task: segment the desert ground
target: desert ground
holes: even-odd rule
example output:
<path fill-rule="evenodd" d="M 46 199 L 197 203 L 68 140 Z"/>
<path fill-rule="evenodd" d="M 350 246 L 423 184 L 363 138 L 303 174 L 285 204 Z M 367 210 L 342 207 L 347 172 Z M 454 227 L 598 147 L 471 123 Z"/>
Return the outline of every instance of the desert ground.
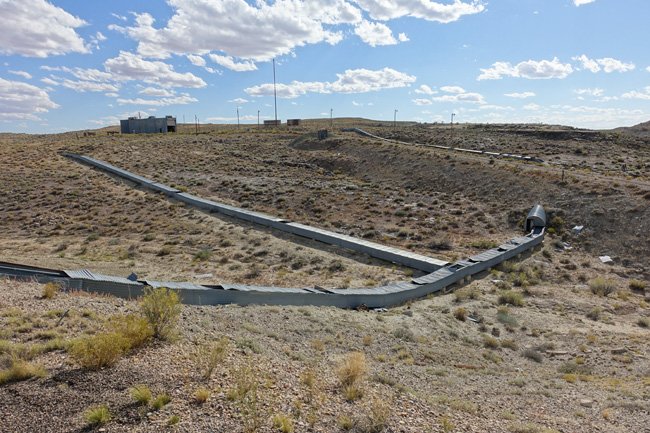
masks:
<path fill-rule="evenodd" d="M 453 291 L 383 311 L 351 311 L 332 308 L 248 306 L 180 306 L 178 321 L 168 338 L 148 338 L 99 369 L 85 364 L 78 353 L 84 342 L 114 334 L 118 322 L 145 314 L 140 302 L 60 290 L 31 282 L 0 281 L 0 431 L 23 432 L 39 431 L 320 432 L 649 432 L 650 406 L 650 271 L 650 139 L 646 125 L 609 131 L 591 131 L 548 125 L 452 125 L 380 122 L 362 119 L 335 119 L 332 128 L 328 121 L 308 121 L 293 129 L 203 125 L 197 135 L 189 125 L 172 135 L 108 135 L 114 128 L 54 135 L 0 134 L 0 260 L 61 269 L 86 268 L 107 274 L 210 284 L 229 282 L 299 287 L 372 287 L 388 281 L 407 280 L 417 272 L 346 251 L 191 209 L 62 157 L 60 151 L 80 152 L 206 198 L 449 260 L 462 258 L 520 235 L 527 211 L 537 202 L 546 206 L 550 226 L 543 247 L 517 262 L 510 262 Z M 530 163 L 436 149 L 427 144 L 530 155 L 546 162 Z M 396 142 L 374 140 L 340 129 L 358 127 Z M 103 404 L 111 416 L 94 423 L 91 411 Z M 137 397 L 134 387 L 151 390 L 151 401 Z M 314 133 L 329 128 L 329 139 L 318 141 Z M 597 257 L 611 255 L 613 262 L 605 264 Z M 585 227 L 578 235 L 571 230 L 577 224 Z"/>

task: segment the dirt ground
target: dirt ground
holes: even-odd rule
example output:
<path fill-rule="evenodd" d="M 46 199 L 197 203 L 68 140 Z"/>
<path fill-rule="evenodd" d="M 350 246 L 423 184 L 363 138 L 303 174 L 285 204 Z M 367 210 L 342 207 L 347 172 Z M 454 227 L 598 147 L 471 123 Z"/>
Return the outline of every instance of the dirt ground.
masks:
<path fill-rule="evenodd" d="M 643 130 L 587 131 L 536 125 L 455 125 L 393 124 L 356 119 L 337 120 L 328 140 L 318 141 L 313 133 L 326 122 L 306 122 L 300 128 L 268 130 L 253 127 L 207 126 L 198 133 L 140 136 L 71 133 L 56 135 L 0 135 L 0 260 L 64 269 L 86 268 L 107 274 L 208 283 L 230 282 L 287 286 L 358 287 L 408 279 L 414 272 L 342 250 L 184 207 L 60 156 L 62 149 L 86 154 L 210 199 L 244 207 L 448 260 L 461 258 L 520 235 L 526 212 L 537 202 L 549 212 L 549 232 L 542 248 L 519 263 L 508 263 L 453 292 L 382 312 L 308 307 L 228 306 L 206 307 L 183 306 L 175 341 L 154 341 L 122 357 L 115 366 L 92 371 L 81 367 L 68 352 L 74 340 L 106 330 L 110 316 L 139 312 L 138 302 L 78 293 L 60 293 L 52 299 L 42 298 L 43 285 L 0 279 L 0 376 L 19 356 L 44 369 L 36 377 L 0 385 L 0 432 L 92 432 L 84 415 L 88 409 L 104 403 L 113 415 L 100 431 L 261 432 L 283 431 L 274 419 L 286 419 L 286 431 L 571 433 L 648 431 L 650 415 L 650 294 L 648 290 L 650 251 L 650 140 Z M 539 156 L 548 163 L 534 164 L 455 153 L 421 145 L 438 144 Z M 342 386 L 337 371 L 342 361 L 353 352 L 364 353 L 366 373 L 361 375 L 354 399 Z M 170 396 L 171 402 L 159 410 L 136 405 L 129 390 L 138 383 Z M 205 346 L 226 340 L 226 353 L 208 379 L 201 376 Z M 353 126 L 412 145 L 382 142 L 339 130 Z M 202 387 L 210 394 L 205 403 L 196 403 L 195 392 Z M 231 398 L 246 386 L 248 399 Z M 611 255 L 613 264 L 602 264 L 599 255 Z M 573 225 L 586 226 L 579 235 L 571 233 Z"/>
<path fill-rule="evenodd" d="M 105 317 L 137 311 L 137 302 L 113 298 L 61 293 L 53 299 L 41 299 L 42 285 L 0 281 L 0 354 L 13 344 L 43 345 L 56 339 L 62 342 L 32 360 L 47 370 L 42 377 L 0 386 L 0 430 L 15 432 L 90 432 L 83 414 L 96 405 L 107 404 L 113 418 L 101 430 L 109 432 L 200 432 L 281 431 L 273 426 L 273 417 L 282 414 L 290 419 L 295 432 L 372 431 L 401 432 L 647 432 L 650 396 L 649 339 L 650 310 L 648 299 L 625 288 L 629 281 L 614 275 L 621 271 L 587 257 L 547 248 L 515 266 L 468 284 L 456 292 L 382 312 L 347 311 L 333 308 L 248 306 L 183 307 L 178 341 L 152 343 L 122 358 L 115 366 L 96 371 L 80 368 L 65 350 L 65 342 L 102 329 Z M 367 371 L 360 381 L 361 397 L 349 402 L 336 374 L 341 360 L 351 352 L 363 352 Z M 508 281 L 518 272 L 536 268 L 539 280 L 515 291 L 524 294 L 524 306 L 499 306 L 502 291 L 494 281 Z M 581 279 L 603 276 L 612 278 L 619 290 L 607 298 L 591 293 L 588 283 L 566 282 L 561 276 L 563 268 L 579 262 Z M 201 378 L 201 347 L 224 337 L 228 340 L 227 354 L 209 379 Z M 135 405 L 129 389 L 139 384 L 147 385 L 155 395 L 166 392 L 172 401 L 159 411 Z M 228 397 L 245 379 L 253 376 L 256 386 L 255 403 L 244 404 Z M 196 404 L 194 394 L 200 387 L 210 391 L 207 403 Z M 456 320 L 455 313 L 462 307 L 478 322 Z"/>

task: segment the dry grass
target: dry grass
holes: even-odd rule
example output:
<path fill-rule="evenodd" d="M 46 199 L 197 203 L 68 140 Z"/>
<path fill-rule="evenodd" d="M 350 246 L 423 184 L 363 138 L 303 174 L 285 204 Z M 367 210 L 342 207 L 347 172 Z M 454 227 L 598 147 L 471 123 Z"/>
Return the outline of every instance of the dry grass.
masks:
<path fill-rule="evenodd" d="M 111 366 L 117 363 L 122 356 L 129 350 L 130 346 L 129 340 L 121 334 L 116 332 L 105 332 L 92 336 L 82 337 L 76 341 L 70 346 L 69 351 L 72 358 L 80 365 L 85 368 L 95 370 Z"/>

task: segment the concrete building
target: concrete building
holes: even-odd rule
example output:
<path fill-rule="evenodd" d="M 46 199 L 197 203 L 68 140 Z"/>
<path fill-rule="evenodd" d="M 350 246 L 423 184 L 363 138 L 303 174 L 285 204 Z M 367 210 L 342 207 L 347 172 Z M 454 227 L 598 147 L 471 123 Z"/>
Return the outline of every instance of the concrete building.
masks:
<path fill-rule="evenodd" d="M 176 118 L 172 116 L 167 116 L 163 118 L 156 118 L 155 116 L 151 116 L 144 119 L 140 119 L 136 117 L 129 117 L 128 119 L 120 121 L 121 133 L 125 134 L 136 133 L 161 133 L 176 132 Z"/>

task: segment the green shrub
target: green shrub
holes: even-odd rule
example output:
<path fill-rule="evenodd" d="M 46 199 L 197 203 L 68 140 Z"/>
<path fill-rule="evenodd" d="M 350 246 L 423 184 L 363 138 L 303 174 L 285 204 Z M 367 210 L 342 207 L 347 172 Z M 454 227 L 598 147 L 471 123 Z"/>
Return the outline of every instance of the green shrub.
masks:
<path fill-rule="evenodd" d="M 153 329 L 146 318 L 136 315 L 131 314 L 129 315 L 120 315 L 112 317 L 109 323 L 109 331 L 120 334 L 128 341 L 130 349 L 134 349 L 142 346 L 148 342 L 153 336 Z"/>
<path fill-rule="evenodd" d="M 201 404 L 205 403 L 208 399 L 210 395 L 210 391 L 206 388 L 200 388 L 195 391 L 194 395 L 194 399 L 196 403 Z"/>
<path fill-rule="evenodd" d="M 225 337 L 224 337 L 210 344 L 200 347 L 196 356 L 196 357 L 199 370 L 203 379 L 207 380 L 211 377 L 214 370 L 217 366 L 223 362 L 228 352 L 229 340 Z"/>
<path fill-rule="evenodd" d="M 178 293 L 165 288 L 155 288 L 146 287 L 145 294 L 140 303 L 140 310 L 151 326 L 153 331 L 153 335 L 155 338 L 168 340 L 174 337 L 178 320 L 182 309 Z"/>
<path fill-rule="evenodd" d="M 523 356 L 528 359 L 532 360 L 540 364 L 543 360 L 543 354 L 537 350 L 533 349 L 527 349 L 523 352 Z"/>
<path fill-rule="evenodd" d="M 293 420 L 285 414 L 275 414 L 272 419 L 273 423 L 273 427 L 283 433 L 294 433 L 294 427 Z"/>
<path fill-rule="evenodd" d="M 90 369 L 99 369 L 105 367 L 114 365 L 130 348 L 130 344 L 126 337 L 119 333 L 113 332 L 106 332 L 91 336 L 83 337 L 73 342 L 69 348 L 69 352 L 73 359 L 83 367 Z"/>
<path fill-rule="evenodd" d="M 194 255 L 194 259 L 198 261 L 207 261 L 211 256 L 212 255 L 212 251 L 208 249 L 204 249 L 199 251 Z"/>
<path fill-rule="evenodd" d="M 524 305 L 523 295 L 520 293 L 512 290 L 508 290 L 500 293 L 498 300 L 499 305 L 510 305 L 520 307 Z"/>
<path fill-rule="evenodd" d="M 615 291 L 617 287 L 616 281 L 610 279 L 606 279 L 602 277 L 598 277 L 593 279 L 589 282 L 589 286 L 592 292 L 593 293 L 600 296 L 607 296 Z"/>
<path fill-rule="evenodd" d="M 153 400 L 151 407 L 155 410 L 159 410 L 161 409 L 171 401 L 171 397 L 167 394 L 163 393 L 159 395 Z"/>
<path fill-rule="evenodd" d="M 177 415 L 173 415 L 168 419 L 167 424 L 168 426 L 172 426 L 178 424 L 180 421 L 180 417 Z"/>
<path fill-rule="evenodd" d="M 500 346 L 499 342 L 496 338 L 486 335 L 484 335 L 483 339 L 484 345 L 486 348 L 493 349 L 498 349 Z"/>
<path fill-rule="evenodd" d="M 102 405 L 90 409 L 86 411 L 84 415 L 87 422 L 92 426 L 97 426 L 105 424 L 111 419 L 111 413 L 106 405 Z"/>
<path fill-rule="evenodd" d="M 510 313 L 509 309 L 505 305 L 498 308 L 496 317 L 499 322 L 509 326 L 513 327 L 517 326 L 518 322 L 516 318 Z"/>
<path fill-rule="evenodd" d="M 150 389 L 145 385 L 137 385 L 129 389 L 130 393 L 133 400 L 137 403 L 144 406 L 148 405 L 152 398 L 152 394 Z"/>

